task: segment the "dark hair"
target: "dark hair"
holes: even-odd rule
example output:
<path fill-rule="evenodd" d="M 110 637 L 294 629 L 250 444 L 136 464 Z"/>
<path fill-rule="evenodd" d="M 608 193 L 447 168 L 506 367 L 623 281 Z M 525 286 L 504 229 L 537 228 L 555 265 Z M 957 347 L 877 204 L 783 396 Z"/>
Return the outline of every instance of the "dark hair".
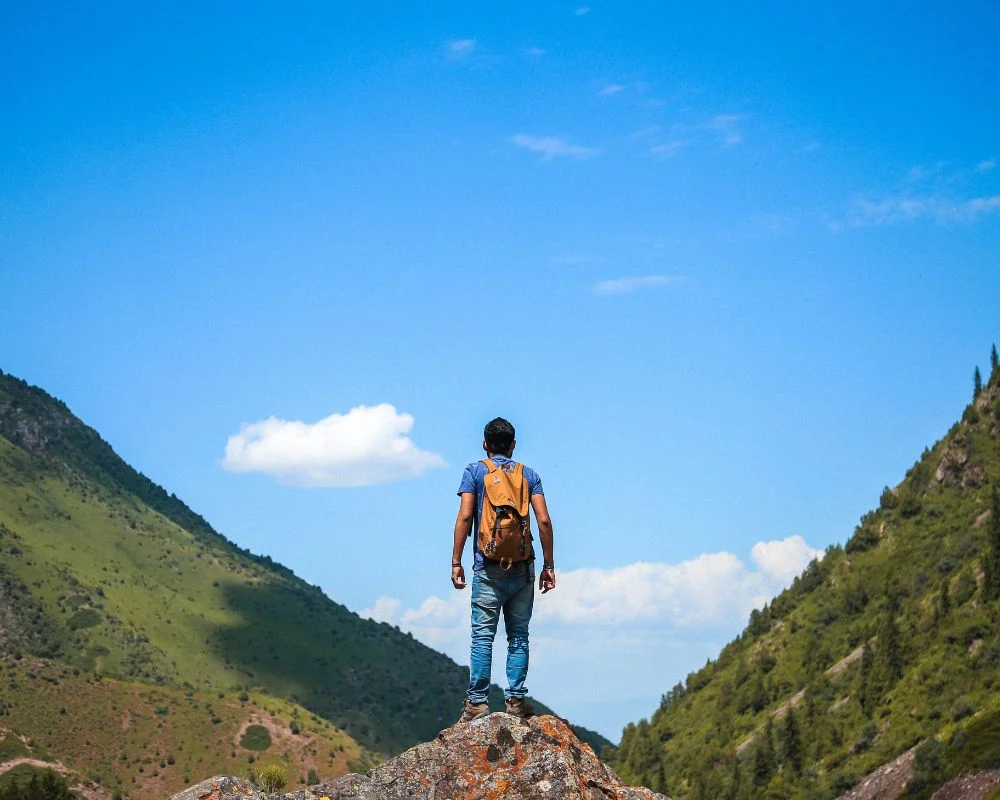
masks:
<path fill-rule="evenodd" d="M 484 437 L 489 453 L 505 453 L 509 450 L 515 439 L 515 430 L 513 425 L 504 418 L 498 417 L 488 422 L 484 429 Z"/>

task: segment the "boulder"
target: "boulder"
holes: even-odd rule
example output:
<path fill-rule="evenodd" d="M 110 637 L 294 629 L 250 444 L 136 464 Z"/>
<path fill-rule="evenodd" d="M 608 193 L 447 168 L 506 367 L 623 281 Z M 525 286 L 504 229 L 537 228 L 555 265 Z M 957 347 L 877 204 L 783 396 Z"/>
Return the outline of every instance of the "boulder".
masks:
<path fill-rule="evenodd" d="M 525 720 L 503 713 L 495 713 L 474 722 L 456 725 L 442 732 L 434 741 L 418 745 L 364 774 L 354 773 L 283 796 L 287 800 L 488 800 L 667 800 L 646 788 L 625 787 L 610 768 L 599 760 L 590 747 L 580 741 L 563 719 L 546 715 Z M 263 800 L 267 797 L 241 779 L 216 777 L 176 795 L 173 800 Z"/>

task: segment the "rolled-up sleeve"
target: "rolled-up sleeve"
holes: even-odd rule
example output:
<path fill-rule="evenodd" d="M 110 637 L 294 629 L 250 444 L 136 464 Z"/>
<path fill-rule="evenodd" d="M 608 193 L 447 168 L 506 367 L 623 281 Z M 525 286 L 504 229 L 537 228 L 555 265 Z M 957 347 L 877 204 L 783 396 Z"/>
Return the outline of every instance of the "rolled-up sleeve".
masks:
<path fill-rule="evenodd" d="M 544 494 L 541 478 L 533 469 L 527 468 L 525 470 L 525 475 L 529 488 L 529 495 L 540 494 Z"/>
<path fill-rule="evenodd" d="M 474 465 L 470 464 L 465 468 L 457 494 L 472 493 L 476 493 L 476 481 L 474 471 Z"/>

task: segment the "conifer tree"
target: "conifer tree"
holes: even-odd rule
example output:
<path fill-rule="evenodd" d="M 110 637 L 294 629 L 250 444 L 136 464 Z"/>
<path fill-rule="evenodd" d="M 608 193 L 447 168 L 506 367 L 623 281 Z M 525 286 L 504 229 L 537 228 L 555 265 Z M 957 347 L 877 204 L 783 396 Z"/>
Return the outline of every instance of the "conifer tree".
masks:
<path fill-rule="evenodd" d="M 871 714 L 877 702 L 871 678 L 874 654 L 870 643 L 866 641 L 863 647 L 861 659 L 860 670 L 857 694 L 862 711 L 867 715 Z"/>
<path fill-rule="evenodd" d="M 976 366 L 974 373 L 974 383 L 973 400 L 977 399 L 982 390 L 982 377 L 978 366 Z"/>
<path fill-rule="evenodd" d="M 777 761 L 773 741 L 773 727 L 770 717 L 764 729 L 759 735 L 754 754 L 753 773 L 753 782 L 756 787 L 766 786 L 777 767 Z"/>
<path fill-rule="evenodd" d="M 939 598 L 940 617 L 943 621 L 947 617 L 951 610 L 950 589 L 950 582 L 946 575 L 942 580 Z"/>
<path fill-rule="evenodd" d="M 802 767 L 802 743 L 797 721 L 793 709 L 789 707 L 781 730 L 782 738 L 783 760 L 797 775 L 801 773 Z"/>
<path fill-rule="evenodd" d="M 984 587 L 984 592 L 988 600 L 994 600 L 1000 598 L 1000 492 L 995 486 L 992 491 L 992 497 L 988 543 L 984 559 L 984 570 L 985 574 Z"/>
<path fill-rule="evenodd" d="M 901 634 L 895 619 L 895 603 L 890 603 L 882 618 L 878 631 L 877 642 L 869 676 L 870 699 L 872 708 L 880 702 L 886 693 L 890 691 L 903 675 L 904 659 Z"/>
<path fill-rule="evenodd" d="M 991 377 L 997 370 L 1000 365 L 1000 358 L 998 358 L 998 354 L 997 349 L 994 343 L 991 350 Z"/>

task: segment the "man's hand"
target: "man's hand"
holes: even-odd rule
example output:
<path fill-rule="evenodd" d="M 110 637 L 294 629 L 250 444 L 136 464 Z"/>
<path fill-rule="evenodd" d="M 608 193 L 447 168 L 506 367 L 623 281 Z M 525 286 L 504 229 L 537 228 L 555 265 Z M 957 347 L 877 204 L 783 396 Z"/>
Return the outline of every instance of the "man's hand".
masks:
<path fill-rule="evenodd" d="M 452 565 L 452 575 L 451 577 L 454 588 L 458 590 L 464 589 L 466 585 L 464 567 L 460 565 Z"/>
<path fill-rule="evenodd" d="M 539 576 L 538 586 L 543 595 L 556 587 L 556 578 L 554 569 L 544 567 Z"/>

